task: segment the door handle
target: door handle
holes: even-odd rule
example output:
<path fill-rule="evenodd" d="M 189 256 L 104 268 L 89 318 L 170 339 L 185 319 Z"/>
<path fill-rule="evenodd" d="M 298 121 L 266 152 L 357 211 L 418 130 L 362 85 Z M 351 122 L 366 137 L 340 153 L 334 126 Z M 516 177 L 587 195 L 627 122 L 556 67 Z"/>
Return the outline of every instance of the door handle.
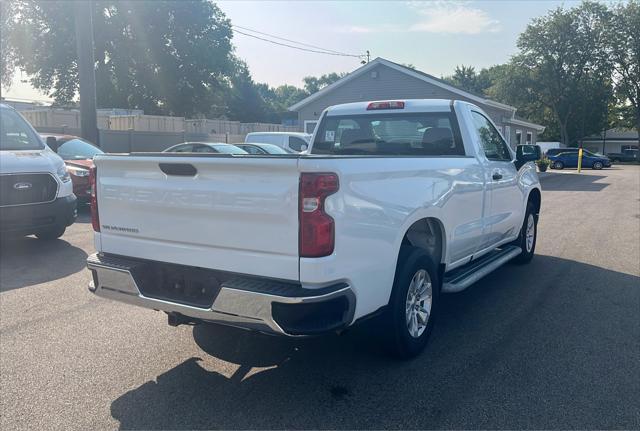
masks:
<path fill-rule="evenodd" d="M 495 180 L 499 180 L 503 178 L 502 174 L 501 174 L 498 172 L 494 172 L 492 176 L 492 179 Z"/>

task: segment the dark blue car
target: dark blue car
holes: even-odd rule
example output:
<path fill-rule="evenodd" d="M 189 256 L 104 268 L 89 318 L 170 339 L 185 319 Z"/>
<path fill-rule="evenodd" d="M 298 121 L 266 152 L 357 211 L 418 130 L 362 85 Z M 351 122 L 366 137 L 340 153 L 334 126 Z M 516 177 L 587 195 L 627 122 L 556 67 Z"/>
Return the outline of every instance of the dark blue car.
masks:
<path fill-rule="evenodd" d="M 548 156 L 548 157 L 551 162 L 551 168 L 555 169 L 572 168 L 577 168 L 578 164 L 578 153 L 574 151 L 575 152 L 565 152 Z M 611 167 L 611 160 L 606 156 L 595 154 L 585 150 L 583 150 L 582 161 L 582 168 L 590 168 L 598 170 L 604 167 Z"/>

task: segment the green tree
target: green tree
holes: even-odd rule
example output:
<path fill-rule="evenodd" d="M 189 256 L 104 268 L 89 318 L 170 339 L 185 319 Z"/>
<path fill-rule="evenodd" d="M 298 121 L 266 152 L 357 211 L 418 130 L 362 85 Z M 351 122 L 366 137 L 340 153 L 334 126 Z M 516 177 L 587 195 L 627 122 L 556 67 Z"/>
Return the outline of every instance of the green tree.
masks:
<path fill-rule="evenodd" d="M 204 0 L 192 1 L 149 1 L 117 2 L 95 1 L 93 14 L 98 106 L 140 108 L 150 113 L 192 116 L 197 114 L 210 115 L 220 110 L 221 98 L 234 71 L 231 40 L 232 34 L 229 21 L 214 3 Z M 73 14 L 73 2 L 12 0 L 12 14 L 3 30 L 3 39 L 7 35 L 7 43 L 15 53 L 15 66 L 25 71 L 30 77 L 31 85 L 48 93 L 57 103 L 67 103 L 74 99 L 78 89 L 75 30 Z"/>
<path fill-rule="evenodd" d="M 551 112 L 556 123 L 560 139 L 565 144 L 575 142 L 577 138 L 600 130 L 609 101 L 605 95 L 609 94 L 611 70 L 608 42 L 608 22 L 610 14 L 606 6 L 599 3 L 585 2 L 569 11 L 559 7 L 543 17 L 534 19 L 520 36 L 518 42 L 520 53 L 513 60 L 514 67 L 524 69 L 521 78 L 532 103 L 539 103 Z M 593 123 L 593 118 L 600 118 L 599 122 Z M 596 104 L 587 108 L 588 104 Z"/>
<path fill-rule="evenodd" d="M 310 76 L 303 78 L 304 85 L 304 89 L 309 95 L 315 93 L 325 87 L 337 81 L 346 75 L 346 73 L 337 73 L 333 72 L 331 73 L 322 75 L 319 77 L 314 77 Z"/>
<path fill-rule="evenodd" d="M 303 78 L 304 88 L 299 88 L 292 85 L 283 85 L 276 87 L 271 87 L 266 84 L 257 84 L 257 90 L 268 105 L 267 116 L 271 122 L 280 122 L 284 119 L 293 116 L 288 110 L 288 108 L 301 100 L 344 77 L 347 73 L 329 73 L 318 77 L 308 76 Z"/>
<path fill-rule="evenodd" d="M 478 76 L 473 66 L 468 66 L 462 65 L 456 67 L 453 75 L 449 77 L 444 78 L 444 80 L 457 87 L 473 93 L 482 94 L 484 89 L 479 87 Z"/>
<path fill-rule="evenodd" d="M 13 45 L 9 43 L 8 32 L 12 28 L 13 18 L 15 15 L 15 2 L 7 0 L 7 1 L 0 1 L 0 81 L 3 86 L 7 88 L 10 86 L 13 77 L 15 58 L 15 49 Z"/>
<path fill-rule="evenodd" d="M 487 95 L 491 87 L 495 85 L 497 80 L 501 77 L 500 70 L 506 65 L 496 65 L 488 68 L 484 68 L 477 72 L 473 66 L 469 66 L 462 65 L 456 67 L 453 75 L 445 77 L 443 77 L 443 80 L 459 88 L 480 95 Z"/>
<path fill-rule="evenodd" d="M 266 84 L 258 84 L 258 90 L 269 106 L 270 115 L 271 122 L 281 122 L 284 118 L 291 117 L 293 114 L 288 111 L 289 107 L 308 96 L 308 94 L 303 89 L 290 85 L 283 85 L 276 87 L 270 87 Z"/>
<path fill-rule="evenodd" d="M 273 121 L 270 115 L 273 111 L 269 105 L 265 100 L 259 90 L 259 85 L 255 84 L 245 63 L 241 61 L 237 61 L 236 72 L 231 79 L 231 83 L 227 100 L 227 109 L 226 114 L 230 119 L 245 122 L 260 122 Z"/>
<path fill-rule="evenodd" d="M 614 63 L 614 80 L 616 93 L 621 102 L 621 107 L 628 107 L 628 109 L 621 109 L 621 122 L 628 124 L 633 122 L 640 138 L 640 0 L 631 0 L 627 3 L 618 5 L 614 8 L 609 32 L 611 47 L 611 56 Z"/>

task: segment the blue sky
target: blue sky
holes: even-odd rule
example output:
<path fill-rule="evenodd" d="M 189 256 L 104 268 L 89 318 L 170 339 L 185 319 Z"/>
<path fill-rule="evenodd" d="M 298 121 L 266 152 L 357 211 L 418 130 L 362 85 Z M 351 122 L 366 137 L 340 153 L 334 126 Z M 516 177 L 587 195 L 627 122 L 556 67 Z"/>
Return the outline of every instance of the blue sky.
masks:
<path fill-rule="evenodd" d="M 437 76 L 450 73 L 460 64 L 472 65 L 479 68 L 505 62 L 516 52 L 517 37 L 524 30 L 531 19 L 561 5 L 569 8 L 578 2 L 566 1 L 536 1 L 486 0 L 478 1 L 329 1 L 267 2 L 237 1 L 219 2 L 220 7 L 235 24 L 283 37 L 343 52 L 360 54 L 370 49 L 372 57 L 383 57 L 399 63 L 411 63 L 419 69 Z M 303 77 L 331 72 L 348 72 L 359 66 L 358 59 L 307 53 L 277 46 L 236 34 L 234 41 L 239 56 L 247 61 L 256 81 L 274 85 L 286 83 L 300 85 Z"/>
<path fill-rule="evenodd" d="M 219 6 L 234 24 L 289 39 L 347 53 L 362 54 L 369 49 L 373 58 L 380 56 L 399 63 L 411 63 L 421 70 L 437 76 L 450 74 L 457 65 L 466 64 L 479 68 L 506 62 L 516 51 L 516 40 L 531 19 L 559 6 L 573 7 L 576 1 L 536 0 L 485 0 L 479 1 L 220 1 Z M 350 72 L 360 65 L 358 59 L 309 53 L 274 45 L 236 33 L 233 40 L 237 55 L 246 61 L 256 82 L 266 82 L 274 86 L 286 83 L 301 86 L 303 77 L 333 72 Z M 9 91 L 3 91 L 4 97 L 46 99 L 27 84 L 21 83 L 19 73 Z"/>

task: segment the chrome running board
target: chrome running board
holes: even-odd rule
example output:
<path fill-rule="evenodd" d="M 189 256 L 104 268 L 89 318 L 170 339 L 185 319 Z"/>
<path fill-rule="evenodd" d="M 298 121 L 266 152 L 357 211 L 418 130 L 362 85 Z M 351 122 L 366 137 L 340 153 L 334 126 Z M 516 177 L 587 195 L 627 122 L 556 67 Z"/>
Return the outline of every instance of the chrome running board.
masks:
<path fill-rule="evenodd" d="M 495 250 L 480 258 L 471 262 L 444 275 L 444 280 L 441 292 L 453 293 L 462 291 L 479 280 L 517 256 L 522 253 L 522 248 L 515 246 L 506 246 Z"/>

